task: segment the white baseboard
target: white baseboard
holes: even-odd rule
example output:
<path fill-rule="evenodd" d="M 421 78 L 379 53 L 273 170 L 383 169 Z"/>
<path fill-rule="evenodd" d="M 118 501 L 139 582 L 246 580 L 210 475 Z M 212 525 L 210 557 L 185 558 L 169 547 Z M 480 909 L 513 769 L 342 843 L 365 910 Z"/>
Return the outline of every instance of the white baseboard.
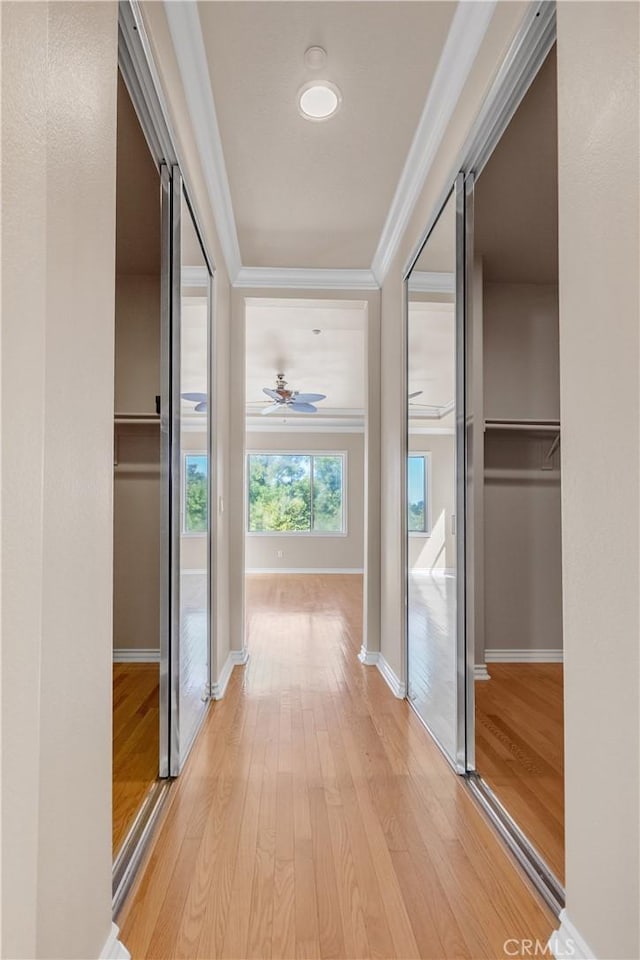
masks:
<path fill-rule="evenodd" d="M 474 679 L 477 681 L 481 681 L 490 680 L 490 675 L 488 671 L 485 663 L 481 664 L 474 664 Z"/>
<path fill-rule="evenodd" d="M 377 651 L 368 651 L 364 644 L 363 644 L 357 658 L 365 665 L 377 665 L 381 654 Z"/>
<path fill-rule="evenodd" d="M 400 679 L 390 666 L 382 654 L 380 652 L 376 664 L 377 668 L 396 698 L 403 699 L 406 695 L 406 685 Z"/>
<path fill-rule="evenodd" d="M 595 954 L 578 932 L 567 916 L 566 909 L 563 909 L 559 915 L 560 925 L 559 929 L 553 932 L 548 943 L 548 947 L 553 957 L 557 960 L 597 960 Z"/>
<path fill-rule="evenodd" d="M 277 567 L 273 568 L 259 567 L 254 568 L 246 568 L 245 573 L 248 574 L 312 574 L 364 574 L 364 568 L 291 568 Z"/>
<path fill-rule="evenodd" d="M 563 649 L 552 649 L 538 648 L 536 649 L 485 649 L 485 659 L 487 663 L 516 663 L 520 662 L 539 663 L 563 663 Z"/>
<path fill-rule="evenodd" d="M 160 649 L 139 648 L 118 649 L 113 648 L 113 662 L 129 662 L 152 663 L 160 663 Z"/>
<path fill-rule="evenodd" d="M 131 955 L 126 948 L 118 938 L 119 932 L 118 926 L 112 922 L 110 933 L 100 954 L 99 960 L 131 960 Z"/>
<path fill-rule="evenodd" d="M 224 696 L 235 665 L 243 665 L 247 663 L 249 655 L 246 647 L 241 650 L 234 650 L 230 651 L 221 672 L 217 682 L 213 683 L 211 694 L 213 700 L 221 700 Z"/>

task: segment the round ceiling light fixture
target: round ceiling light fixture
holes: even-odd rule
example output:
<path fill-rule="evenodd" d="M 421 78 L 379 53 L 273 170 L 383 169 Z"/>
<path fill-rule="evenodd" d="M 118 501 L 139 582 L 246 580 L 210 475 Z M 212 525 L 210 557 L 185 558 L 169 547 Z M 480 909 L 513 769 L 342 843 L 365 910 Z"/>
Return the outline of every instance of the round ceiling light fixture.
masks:
<path fill-rule="evenodd" d="M 303 85 L 298 93 L 298 108 L 301 115 L 306 119 L 313 121 L 322 121 L 328 119 L 336 113 L 340 106 L 342 98 L 339 88 L 329 81 L 314 80 Z"/>

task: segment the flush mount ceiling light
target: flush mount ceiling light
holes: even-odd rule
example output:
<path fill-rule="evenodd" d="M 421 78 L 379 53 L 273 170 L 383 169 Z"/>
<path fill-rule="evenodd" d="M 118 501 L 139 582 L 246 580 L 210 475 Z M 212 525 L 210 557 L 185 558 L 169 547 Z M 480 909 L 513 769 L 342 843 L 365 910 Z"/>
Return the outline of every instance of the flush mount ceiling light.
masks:
<path fill-rule="evenodd" d="M 327 80 L 313 80 L 302 86 L 298 93 L 298 108 L 301 115 L 306 119 L 313 121 L 320 121 L 328 119 L 336 113 L 341 103 L 342 98 L 340 91 L 336 85 Z"/>

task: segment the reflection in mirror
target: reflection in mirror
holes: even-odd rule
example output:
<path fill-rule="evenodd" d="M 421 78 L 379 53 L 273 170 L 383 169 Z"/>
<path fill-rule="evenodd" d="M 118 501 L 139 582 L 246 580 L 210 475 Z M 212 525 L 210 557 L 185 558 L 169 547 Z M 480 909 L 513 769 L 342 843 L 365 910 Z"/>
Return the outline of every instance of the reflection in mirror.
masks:
<path fill-rule="evenodd" d="M 456 313 L 455 294 L 456 248 L 456 216 L 455 193 L 451 193 L 408 278 L 407 387 L 408 460 L 407 465 L 407 589 L 408 693 L 412 705 L 448 756 L 455 762 L 458 751 L 456 589 Z"/>
<path fill-rule="evenodd" d="M 181 247 L 180 426 L 181 496 L 179 662 L 179 752 L 182 766 L 206 708 L 209 676 L 209 466 L 209 274 L 188 204 L 183 193 L 181 215 Z"/>

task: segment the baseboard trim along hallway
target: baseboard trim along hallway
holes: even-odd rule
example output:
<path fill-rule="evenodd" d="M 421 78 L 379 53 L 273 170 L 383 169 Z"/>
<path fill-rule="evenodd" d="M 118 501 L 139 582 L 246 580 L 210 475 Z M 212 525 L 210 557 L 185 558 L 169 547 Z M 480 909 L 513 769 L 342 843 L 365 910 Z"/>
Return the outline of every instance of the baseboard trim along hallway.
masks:
<path fill-rule="evenodd" d="M 406 696 L 406 686 L 400 679 L 390 666 L 388 662 L 380 652 L 376 651 L 368 651 L 363 644 L 357 658 L 366 666 L 376 666 L 395 697 L 402 699 Z"/>
<path fill-rule="evenodd" d="M 485 649 L 485 662 L 490 663 L 494 662 L 499 663 L 563 663 L 563 649 L 548 649 L 544 648 L 526 649 Z"/>
<path fill-rule="evenodd" d="M 119 939 L 119 927 L 114 923 L 112 923 L 109 935 L 101 952 L 99 960 L 131 960 L 131 955 L 124 945 Z"/>
<path fill-rule="evenodd" d="M 566 908 L 560 912 L 560 927 L 552 933 L 548 945 L 550 951 L 555 960 L 597 960 L 596 956 L 567 916 Z"/>
<path fill-rule="evenodd" d="M 228 684 L 235 666 L 240 666 L 246 664 L 249 658 L 249 653 L 246 647 L 241 650 L 234 650 L 230 651 L 220 674 L 218 681 L 213 683 L 211 693 L 212 699 L 219 700 L 223 698 L 226 692 Z"/>

